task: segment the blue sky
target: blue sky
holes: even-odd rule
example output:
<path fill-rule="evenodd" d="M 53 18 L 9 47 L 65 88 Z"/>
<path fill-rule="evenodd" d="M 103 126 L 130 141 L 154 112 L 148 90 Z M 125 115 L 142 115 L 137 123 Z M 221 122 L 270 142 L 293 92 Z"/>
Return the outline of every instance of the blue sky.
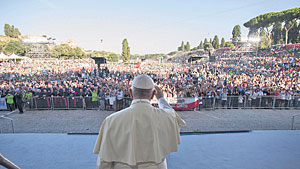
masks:
<path fill-rule="evenodd" d="M 22 34 L 39 35 L 46 35 L 57 38 L 57 43 L 70 39 L 74 39 L 76 45 L 80 46 L 86 49 L 112 51 L 112 52 L 121 53 L 121 43 L 124 38 L 127 38 L 131 49 L 131 53 L 137 54 L 154 53 L 164 53 L 176 50 L 182 41 L 189 41 L 192 47 L 197 46 L 201 40 L 212 38 L 217 34 L 219 38 L 224 37 L 226 41 L 230 39 L 233 27 L 237 24 L 241 25 L 243 38 L 247 36 L 248 30 L 243 27 L 243 23 L 256 16 L 268 12 L 281 11 L 289 8 L 300 7 L 300 0 L 253 0 L 249 1 L 235 0 L 146 0 L 74 0 L 0 0 L 0 34 L 4 34 L 3 28 L 5 23 L 11 24 L 18 28 Z M 103 43 L 99 42 L 103 38 Z"/>

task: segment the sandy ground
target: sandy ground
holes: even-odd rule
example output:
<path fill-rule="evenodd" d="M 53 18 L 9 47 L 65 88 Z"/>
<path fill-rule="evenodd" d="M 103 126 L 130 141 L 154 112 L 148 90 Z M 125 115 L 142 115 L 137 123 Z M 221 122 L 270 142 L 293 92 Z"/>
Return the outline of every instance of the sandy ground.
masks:
<path fill-rule="evenodd" d="M 187 122 L 187 126 L 181 129 L 182 132 L 191 132 L 196 131 L 200 132 L 213 131 L 227 131 L 250 130 L 290 130 L 292 122 L 292 115 L 300 114 L 300 110 L 277 110 L 255 109 L 249 109 L 245 110 L 241 109 L 219 109 L 221 110 L 199 111 L 178 111 L 179 115 Z M 105 111 L 83 110 L 49 110 L 45 111 L 27 111 L 23 114 L 18 114 L 18 111 L 8 116 L 8 117 L 13 119 L 15 132 L 18 133 L 98 133 L 100 125 L 104 118 L 114 112 Z M 0 133 L 11 133 L 12 129 L 11 122 L 6 119 L 0 118 Z M 296 129 L 300 129 L 300 116 L 296 116 L 294 125 Z M 0 111 L 0 116 L 9 112 Z"/>

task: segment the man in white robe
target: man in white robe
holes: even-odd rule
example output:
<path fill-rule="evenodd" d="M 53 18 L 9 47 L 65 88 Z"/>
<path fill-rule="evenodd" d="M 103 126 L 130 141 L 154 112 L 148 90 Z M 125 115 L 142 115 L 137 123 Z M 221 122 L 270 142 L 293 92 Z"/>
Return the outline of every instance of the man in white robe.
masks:
<path fill-rule="evenodd" d="M 162 90 L 159 88 L 154 86 L 153 80 L 147 75 L 139 75 L 132 81 L 132 86 L 129 90 L 130 95 L 133 100 L 131 106 L 118 112 L 112 114 L 105 119 L 102 124 L 99 133 L 94 149 L 94 154 L 99 154 L 97 164 L 97 169 L 167 169 L 166 156 L 171 152 L 176 152 L 180 143 L 180 130 L 179 126 L 185 126 L 186 124 L 167 102 L 164 98 Z M 154 107 L 149 103 L 154 97 L 155 95 L 159 103 L 159 108 Z"/>

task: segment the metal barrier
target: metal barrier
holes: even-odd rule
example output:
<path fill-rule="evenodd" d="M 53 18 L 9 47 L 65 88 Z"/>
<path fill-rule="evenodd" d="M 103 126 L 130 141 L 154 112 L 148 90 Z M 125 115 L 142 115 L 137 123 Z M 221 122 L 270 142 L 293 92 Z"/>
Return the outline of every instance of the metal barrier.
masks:
<path fill-rule="evenodd" d="M 204 109 L 210 110 L 211 109 L 239 109 L 237 108 L 246 109 L 292 109 L 292 108 L 296 109 L 300 109 L 300 102 L 299 97 L 296 97 L 290 100 L 283 100 L 279 98 L 276 97 L 278 96 L 265 96 L 254 98 L 247 96 L 230 96 L 224 97 L 219 96 L 215 97 L 207 98 L 203 97 L 199 97 L 199 105 L 197 109 L 199 110 Z"/>
<path fill-rule="evenodd" d="M 85 106 L 85 102 L 83 97 L 71 97 L 67 98 L 68 100 L 68 109 L 82 109 L 86 108 L 83 106 Z"/>
<path fill-rule="evenodd" d="M 84 98 L 86 106 L 85 109 L 90 110 L 94 109 L 98 110 L 100 105 L 99 99 L 96 101 L 92 101 L 92 97 L 86 97 Z"/>
<path fill-rule="evenodd" d="M 15 111 L 11 112 L 8 113 L 0 116 L 0 119 L 3 119 L 10 120 L 13 133 L 15 133 L 14 124 L 14 123 L 13 119 L 8 117 L 8 115 L 10 115 L 14 113 L 15 113 L 16 109 Z M 2 132 L 2 127 L 1 125 L 0 132 L 1 134 Z"/>
<path fill-rule="evenodd" d="M 42 97 L 40 98 L 36 98 L 32 99 L 35 100 L 31 103 L 34 104 L 31 106 L 35 109 L 45 109 L 49 110 L 53 109 L 53 104 L 52 100 L 53 101 L 51 97 Z"/>
<path fill-rule="evenodd" d="M 291 130 L 294 130 L 294 121 L 295 117 L 300 116 L 300 114 L 295 114 L 297 115 L 292 116 L 292 125 Z"/>
<path fill-rule="evenodd" d="M 52 109 L 68 109 L 70 108 L 69 103 L 69 99 L 71 98 L 59 97 L 52 97 L 51 99 L 52 105 Z"/>
<path fill-rule="evenodd" d="M 229 96 L 225 97 L 218 96 L 214 97 L 198 97 L 199 105 L 195 110 L 199 110 L 232 109 L 300 109 L 300 102 L 299 97 L 295 97 L 290 100 L 283 100 L 276 96 L 264 96 L 255 98 L 247 96 Z M 79 109 L 96 110 L 100 110 L 115 111 L 123 109 L 130 106 L 132 99 L 130 98 L 117 99 L 116 97 L 101 97 L 96 101 L 92 101 L 92 97 L 47 97 L 45 98 L 33 98 L 29 105 L 33 109 L 43 109 L 47 110 L 64 109 Z"/>

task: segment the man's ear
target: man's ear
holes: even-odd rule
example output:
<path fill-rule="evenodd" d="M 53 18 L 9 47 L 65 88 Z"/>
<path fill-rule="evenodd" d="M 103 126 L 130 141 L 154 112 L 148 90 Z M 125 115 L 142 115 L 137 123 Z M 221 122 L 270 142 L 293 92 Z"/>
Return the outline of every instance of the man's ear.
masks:
<path fill-rule="evenodd" d="M 154 89 L 150 100 L 152 100 L 156 94 L 157 91 Z"/>
<path fill-rule="evenodd" d="M 131 99 L 133 99 L 133 95 L 132 90 L 133 89 L 129 88 L 129 92 Z"/>

